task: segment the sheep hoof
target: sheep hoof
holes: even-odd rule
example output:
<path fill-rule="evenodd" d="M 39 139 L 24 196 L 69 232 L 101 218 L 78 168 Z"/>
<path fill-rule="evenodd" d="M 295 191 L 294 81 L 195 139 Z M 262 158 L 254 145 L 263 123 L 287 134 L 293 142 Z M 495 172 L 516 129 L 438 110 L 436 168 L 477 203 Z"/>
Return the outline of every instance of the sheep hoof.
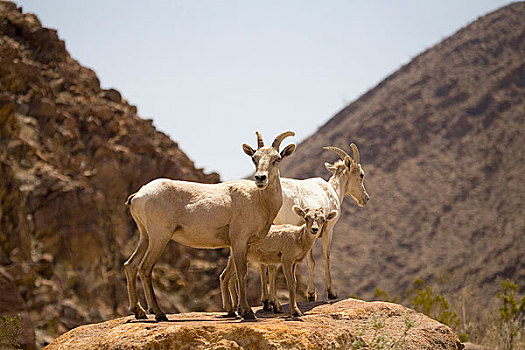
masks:
<path fill-rule="evenodd" d="M 329 290 L 327 291 L 328 293 L 328 299 L 332 299 L 330 300 L 336 299 L 338 298 L 337 293 L 334 291 Z"/>
<path fill-rule="evenodd" d="M 250 310 L 242 313 L 241 316 L 244 320 L 256 320 L 256 317 L 252 310 Z"/>
<path fill-rule="evenodd" d="M 282 309 L 281 305 L 277 304 L 273 303 L 275 304 L 272 304 L 273 312 L 277 314 L 280 313 L 282 313 Z"/>
<path fill-rule="evenodd" d="M 147 319 L 146 311 L 139 305 L 130 308 L 130 310 L 133 314 L 134 313 L 136 319 Z"/>
<path fill-rule="evenodd" d="M 164 314 L 160 314 L 155 316 L 155 320 L 158 322 L 168 321 L 168 319 L 166 315 Z"/>
<path fill-rule="evenodd" d="M 294 317 L 298 317 L 303 316 L 302 312 L 298 309 L 294 310 L 293 310 L 291 314 L 293 318 Z"/>
<path fill-rule="evenodd" d="M 266 311 L 271 311 L 272 309 L 272 308 L 269 301 L 268 300 L 264 300 L 262 301 L 263 305 L 263 310 Z"/>
<path fill-rule="evenodd" d="M 227 314 L 222 316 L 224 318 L 236 318 L 237 316 L 236 312 L 234 311 L 229 311 Z"/>
<path fill-rule="evenodd" d="M 317 300 L 317 296 L 315 292 L 311 293 L 308 293 L 307 297 L 307 301 L 310 302 L 315 302 Z"/>

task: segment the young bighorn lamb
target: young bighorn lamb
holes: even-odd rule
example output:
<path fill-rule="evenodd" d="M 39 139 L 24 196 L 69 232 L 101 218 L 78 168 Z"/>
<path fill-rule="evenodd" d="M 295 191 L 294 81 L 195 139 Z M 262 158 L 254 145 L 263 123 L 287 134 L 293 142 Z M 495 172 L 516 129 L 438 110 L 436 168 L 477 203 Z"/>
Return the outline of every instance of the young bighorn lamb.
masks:
<path fill-rule="evenodd" d="M 275 286 L 276 269 L 280 263 L 284 272 L 289 292 L 289 305 L 292 316 L 302 316 L 296 302 L 296 284 L 295 267 L 307 255 L 316 239 L 321 235 L 325 223 L 338 216 L 338 210 L 333 210 L 325 217 L 323 209 L 303 209 L 295 205 L 292 210 L 305 222 L 302 226 L 287 225 L 272 225 L 268 234 L 264 239 L 250 246 L 247 252 L 247 258 L 249 262 L 256 262 L 269 269 L 270 290 L 269 305 L 273 306 L 275 312 L 280 312 L 281 307 L 276 297 Z M 234 267 L 230 258 L 227 266 L 220 277 L 221 290 L 223 301 L 223 305 L 229 316 L 235 315 L 235 310 L 237 297 L 236 292 L 236 280 L 233 275 Z M 261 281 L 265 292 L 267 283 L 265 273 Z"/>
<path fill-rule="evenodd" d="M 357 146 L 352 142 L 353 159 L 344 151 L 336 147 L 324 147 L 324 149 L 336 152 L 341 158 L 333 164 L 325 163 L 325 168 L 333 174 L 327 182 L 321 178 L 313 178 L 302 180 L 281 178 L 283 197 L 283 204 L 273 224 L 286 224 L 301 225 L 301 220 L 292 210 L 294 205 L 313 208 L 321 207 L 326 212 L 333 210 L 340 210 L 345 195 L 352 197 L 359 207 L 364 207 L 370 199 L 363 183 L 364 173 L 360 163 L 360 156 Z M 340 216 L 329 222 L 326 226 L 322 235 L 322 246 L 325 275 L 325 287 L 329 299 L 337 299 L 337 294 L 332 285 L 330 266 L 330 250 L 333 234 L 333 230 Z M 307 255 L 308 277 L 307 297 L 310 302 L 317 299 L 313 275 L 315 264 L 312 251 Z M 268 302 L 263 301 L 266 310 L 268 310 Z M 261 274 L 265 276 L 266 270 L 261 268 Z"/>
<path fill-rule="evenodd" d="M 246 253 L 248 246 L 264 238 L 282 204 L 282 195 L 278 165 L 280 161 L 294 152 L 296 145 L 291 143 L 279 153 L 279 147 L 284 138 L 296 135 L 289 130 L 277 136 L 270 147 L 265 146 L 261 134 L 257 132 L 258 150 L 252 149 L 249 145 L 243 144 L 243 151 L 252 158 L 256 168 L 255 181 L 241 180 L 215 184 L 206 184 L 166 179 L 156 179 L 145 185 L 136 193 L 128 198 L 127 204 L 138 227 L 140 236 L 137 248 L 125 264 L 130 311 L 134 313 L 136 318 L 147 318 L 146 313 L 138 301 L 136 287 L 136 276 L 138 272 L 143 284 L 146 299 L 150 312 L 154 313 L 157 321 L 167 320 L 165 313 L 161 310 L 157 302 L 152 285 L 151 276 L 153 268 L 170 239 L 189 247 L 209 249 L 230 247 L 239 286 L 241 316 L 246 319 L 256 318 L 246 299 L 246 288 L 247 268 Z"/>

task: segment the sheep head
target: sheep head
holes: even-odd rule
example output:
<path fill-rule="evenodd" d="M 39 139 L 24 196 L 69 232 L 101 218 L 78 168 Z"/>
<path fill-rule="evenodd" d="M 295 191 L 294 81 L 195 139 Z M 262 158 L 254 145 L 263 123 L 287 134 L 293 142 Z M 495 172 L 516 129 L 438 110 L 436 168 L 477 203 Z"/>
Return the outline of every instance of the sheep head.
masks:
<path fill-rule="evenodd" d="M 333 210 L 325 216 L 323 209 L 319 208 L 315 209 L 308 209 L 310 208 L 303 209 L 296 205 L 292 208 L 294 212 L 305 220 L 306 227 L 308 232 L 320 238 L 325 224 L 329 221 L 335 218 L 338 214 L 338 210 Z"/>
<path fill-rule="evenodd" d="M 337 176 L 344 177 L 346 181 L 344 181 L 345 185 L 344 193 L 354 199 L 358 206 L 363 207 L 366 205 L 370 198 L 364 186 L 364 178 L 365 174 L 360 163 L 360 158 L 359 151 L 356 145 L 353 142 L 350 146 L 353 153 L 353 158 L 340 148 L 331 146 L 323 148 L 326 150 L 330 150 L 335 152 L 339 155 L 341 159 L 333 164 L 325 163 L 325 166 L 327 170 L 333 173 Z"/>
<path fill-rule="evenodd" d="M 257 143 L 258 147 L 256 151 L 250 146 L 246 144 L 243 144 L 243 150 L 247 155 L 251 157 L 256 168 L 254 177 L 257 188 L 263 191 L 268 185 L 270 180 L 280 176 L 278 168 L 280 161 L 293 153 L 296 147 L 295 143 L 287 146 L 279 153 L 279 149 L 281 142 L 287 137 L 296 135 L 290 131 L 281 133 L 276 137 L 271 146 L 265 146 L 261 135 L 257 130 Z"/>

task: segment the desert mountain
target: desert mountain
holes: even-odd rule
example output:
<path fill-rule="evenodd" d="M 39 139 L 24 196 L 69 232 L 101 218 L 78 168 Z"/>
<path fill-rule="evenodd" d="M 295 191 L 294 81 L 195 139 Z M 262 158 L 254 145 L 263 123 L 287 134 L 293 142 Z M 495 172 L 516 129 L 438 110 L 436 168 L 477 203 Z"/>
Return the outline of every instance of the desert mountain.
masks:
<path fill-rule="evenodd" d="M 43 28 L 36 16 L 22 13 L 14 3 L 1 1 L 0 6 L 0 284 L 0 315 L 21 313 L 24 325 L 24 348 L 34 348 L 35 336 L 30 320 L 35 324 L 37 344 L 43 345 L 65 331 L 81 324 L 127 315 L 127 295 L 123 263 L 131 254 L 137 242 L 136 228 L 124 204 L 128 195 L 153 178 L 166 177 L 211 183 L 220 181 L 217 173 L 206 174 L 191 161 L 168 136 L 156 130 L 150 119 L 143 119 L 138 116 L 136 107 L 128 104 L 118 91 L 102 89 L 95 73 L 71 58 L 55 30 Z M 220 303 L 218 276 L 225 264 L 223 251 L 196 251 L 170 243 L 154 273 L 160 301 L 169 312 L 216 309 Z"/>
<path fill-rule="evenodd" d="M 367 208 L 358 208 L 348 196 L 343 205 L 343 215 L 335 229 L 332 251 L 332 273 L 340 296 L 356 295 L 371 299 L 376 286 L 400 296 L 419 277 L 453 297 L 457 305 L 464 303 L 468 313 L 476 313 L 493 302 L 500 281 L 510 278 L 525 288 L 525 50 L 525 2 L 515 3 L 482 17 L 418 56 L 334 116 L 314 134 L 298 146 L 296 153 L 282 168 L 282 176 L 301 178 L 320 176 L 326 179 L 331 175 L 324 169 L 323 162 L 338 159 L 334 153 L 323 151 L 323 146 L 334 145 L 350 151 L 349 144 L 354 141 L 360 148 L 361 162 L 366 172 L 365 184 L 371 199 Z M 322 262 L 317 251 L 317 287 L 322 289 Z"/>
<path fill-rule="evenodd" d="M 322 162 L 336 159 L 321 149 L 330 144 L 348 149 L 349 142 L 358 143 L 371 200 L 367 208 L 358 208 L 347 198 L 334 237 L 332 255 L 333 277 L 340 296 L 371 297 L 376 286 L 400 295 L 418 276 L 433 284 L 449 279 L 441 288 L 456 296 L 463 295 L 468 312 L 490 304 L 500 280 L 508 277 L 525 286 L 524 211 L 525 27 L 525 3 L 515 3 L 480 19 L 419 56 L 332 118 L 328 123 L 299 146 L 297 152 L 282 168 L 282 175 L 294 177 L 328 176 Z M 136 228 L 123 203 L 128 195 L 153 178 L 166 177 L 212 183 L 220 180 L 218 174 L 204 174 L 168 136 L 156 130 L 151 120 L 138 117 L 136 107 L 129 104 L 116 89 L 102 89 L 95 73 L 71 58 L 55 30 L 45 29 L 34 15 L 22 13 L 12 2 L 0 1 L 0 284 L 0 314 L 23 314 L 25 349 L 45 344 L 60 334 L 79 325 L 128 315 L 126 286 L 122 263 L 129 257 L 137 241 Z M 153 273 L 159 301 L 167 312 L 217 310 L 221 304 L 217 278 L 225 263 L 225 251 L 194 250 L 170 243 Z M 249 292 L 258 293 L 255 282 Z M 319 272 L 318 289 L 323 285 Z M 318 257 L 317 270 L 323 265 Z"/>

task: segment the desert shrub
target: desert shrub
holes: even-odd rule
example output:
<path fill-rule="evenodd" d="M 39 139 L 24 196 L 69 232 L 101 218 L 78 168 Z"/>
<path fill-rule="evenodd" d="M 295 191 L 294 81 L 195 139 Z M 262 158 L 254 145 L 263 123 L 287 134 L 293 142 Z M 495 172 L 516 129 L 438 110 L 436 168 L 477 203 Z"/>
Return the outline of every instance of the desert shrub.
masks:
<path fill-rule="evenodd" d="M 516 296 L 520 286 L 508 280 L 499 283 L 499 291 L 492 296 L 490 306 L 484 310 L 479 318 L 469 321 L 470 325 L 468 333 L 473 342 L 493 348 L 502 349 L 525 349 L 525 331 L 524 310 L 525 298 Z"/>
<path fill-rule="evenodd" d="M 425 283 L 422 279 L 416 279 L 411 290 L 407 290 L 405 294 L 409 299 L 414 309 L 452 328 L 458 335 L 462 342 L 468 341 L 468 335 L 460 329 L 461 324 L 461 320 L 457 313 L 451 310 L 450 304 L 446 298 L 440 294 L 433 291 L 431 287 Z"/>
<path fill-rule="evenodd" d="M 416 279 L 414 283 L 413 289 L 408 291 L 408 295 L 410 296 L 410 300 L 415 310 L 424 314 L 452 328 L 457 328 L 460 324 L 460 320 L 456 312 L 450 310 L 450 305 L 447 299 L 438 293 L 435 293 L 430 286 L 426 285 L 424 281 L 420 279 Z"/>
<path fill-rule="evenodd" d="M 520 339 L 523 335 L 523 330 L 525 326 L 525 297 L 522 297 L 520 302 L 514 293 L 518 291 L 518 286 L 507 278 L 505 281 L 501 282 L 501 291 L 497 294 L 498 298 L 501 302 L 501 307 L 499 308 L 500 318 L 499 333 L 505 350 L 510 350 L 514 349 L 516 339 Z"/>
<path fill-rule="evenodd" d="M 389 302 L 398 303 L 407 304 L 411 304 L 413 309 L 430 317 L 452 328 L 458 335 L 461 341 L 464 342 L 468 340 L 468 335 L 461 328 L 461 320 L 457 313 L 451 310 L 450 304 L 446 298 L 435 291 L 421 279 L 418 278 L 414 281 L 412 289 L 407 289 L 402 298 L 395 296 L 391 297 L 388 292 L 376 287 L 374 294 L 375 299 Z"/>
<path fill-rule="evenodd" d="M 0 316 L 0 349 L 18 349 L 19 345 L 17 342 L 19 337 L 21 333 L 21 315 L 13 316 L 5 315 L 7 316 Z"/>
<path fill-rule="evenodd" d="M 377 300 L 395 303 L 399 303 L 399 297 L 397 296 L 391 297 L 388 292 L 378 287 L 376 287 L 374 291 L 374 299 Z"/>
<path fill-rule="evenodd" d="M 494 298 L 500 301 L 499 305 L 494 304 L 484 312 L 481 318 L 469 320 L 463 309 L 463 320 L 453 311 L 449 302 L 444 296 L 436 292 L 421 279 L 415 279 L 412 288 L 407 290 L 401 298 L 397 296 L 390 296 L 388 292 L 377 287 L 374 293 L 374 299 L 379 300 L 404 304 L 452 328 L 458 335 L 461 341 L 466 342 L 472 337 L 472 341 L 489 346 L 501 348 L 506 350 L 525 349 L 525 296 L 520 297 L 516 295 L 520 287 L 508 279 L 500 283 L 500 290 Z M 442 275 L 439 279 L 439 283 L 446 283 L 449 276 Z"/>

